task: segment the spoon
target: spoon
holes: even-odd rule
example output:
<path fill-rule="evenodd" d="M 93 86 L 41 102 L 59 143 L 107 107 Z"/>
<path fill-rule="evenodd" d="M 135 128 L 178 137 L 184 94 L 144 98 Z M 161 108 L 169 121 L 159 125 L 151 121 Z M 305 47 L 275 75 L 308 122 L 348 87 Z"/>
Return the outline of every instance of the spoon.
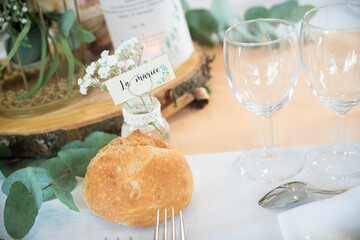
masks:
<path fill-rule="evenodd" d="M 316 188 L 305 182 L 299 182 L 290 182 L 282 185 L 272 190 L 268 193 L 262 198 L 260 200 L 258 204 L 263 207 L 272 208 L 281 207 L 303 200 L 307 198 L 311 195 L 315 193 L 319 194 L 332 195 L 339 194 L 344 192 L 347 190 L 324 190 Z"/>

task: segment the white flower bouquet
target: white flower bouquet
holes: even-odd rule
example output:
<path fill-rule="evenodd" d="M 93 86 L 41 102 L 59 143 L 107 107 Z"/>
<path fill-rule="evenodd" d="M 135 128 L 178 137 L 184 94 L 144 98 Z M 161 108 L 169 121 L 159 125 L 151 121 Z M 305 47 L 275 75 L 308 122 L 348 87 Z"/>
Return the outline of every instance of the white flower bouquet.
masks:
<path fill-rule="evenodd" d="M 145 56 L 142 56 L 143 51 L 145 48 L 145 44 L 134 37 L 131 38 L 126 40 L 125 39 L 115 51 L 113 55 L 109 55 L 109 51 L 107 49 L 101 53 L 101 58 L 96 61 L 91 63 L 86 69 L 86 73 L 84 77 L 78 79 L 78 83 L 80 87 L 80 94 L 86 95 L 90 87 L 99 88 L 104 91 L 108 91 L 104 83 L 107 80 L 122 73 L 129 71 L 145 63 L 149 62 L 149 58 Z"/>

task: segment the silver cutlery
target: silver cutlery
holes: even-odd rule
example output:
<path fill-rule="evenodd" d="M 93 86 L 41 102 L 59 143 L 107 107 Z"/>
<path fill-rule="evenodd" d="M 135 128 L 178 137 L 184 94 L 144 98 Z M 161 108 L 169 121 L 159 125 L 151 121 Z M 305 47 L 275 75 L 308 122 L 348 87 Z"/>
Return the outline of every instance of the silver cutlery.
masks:
<path fill-rule="evenodd" d="M 171 240 L 176 240 L 175 220 L 174 213 L 174 209 L 172 206 L 171 211 L 172 219 L 171 230 L 172 228 L 171 235 Z M 185 233 L 184 225 L 183 220 L 182 210 L 180 208 L 180 239 L 182 240 L 186 240 Z M 164 223 L 163 240 L 167 240 L 168 239 L 167 220 L 167 210 L 165 207 L 164 212 Z M 155 235 L 154 239 L 157 240 L 159 240 L 159 229 L 160 215 L 160 211 L 161 210 L 157 209 L 157 217 L 155 231 Z"/>
<path fill-rule="evenodd" d="M 295 181 L 297 182 L 290 182 L 277 187 L 269 192 L 263 197 L 259 201 L 258 203 L 260 206 L 269 208 L 282 207 L 303 200 L 307 198 L 313 194 L 318 194 L 333 195 L 342 193 L 347 190 L 325 190 L 317 188 L 305 182 Z"/>

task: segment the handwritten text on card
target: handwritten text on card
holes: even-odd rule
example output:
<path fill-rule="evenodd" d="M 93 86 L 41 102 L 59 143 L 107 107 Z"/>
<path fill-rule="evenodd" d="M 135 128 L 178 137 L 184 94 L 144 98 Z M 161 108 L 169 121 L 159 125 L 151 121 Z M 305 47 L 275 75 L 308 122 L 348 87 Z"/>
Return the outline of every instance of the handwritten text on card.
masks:
<path fill-rule="evenodd" d="M 124 73 L 106 81 L 105 84 L 115 104 L 116 105 L 129 100 L 135 97 L 140 96 L 165 83 L 176 78 L 172 68 L 169 60 L 167 56 L 163 54 L 163 56 L 157 58 L 128 72 Z"/>

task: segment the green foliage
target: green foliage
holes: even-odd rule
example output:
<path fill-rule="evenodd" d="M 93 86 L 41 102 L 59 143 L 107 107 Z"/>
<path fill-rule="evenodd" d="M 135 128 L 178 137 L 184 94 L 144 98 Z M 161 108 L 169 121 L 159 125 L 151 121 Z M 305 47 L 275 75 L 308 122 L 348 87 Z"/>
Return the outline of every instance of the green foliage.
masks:
<path fill-rule="evenodd" d="M 29 31 L 31 26 L 31 22 L 27 22 L 22 30 L 19 35 L 18 35 L 14 45 L 3 63 L 0 68 L 0 71 L 2 71 L 8 63 L 13 57 L 15 55 L 16 51 L 19 47 L 21 43 L 27 35 Z"/>
<path fill-rule="evenodd" d="M 18 29 L 13 28 L 11 32 L 8 28 L 6 31 L 15 42 L 13 45 L 12 41 L 8 40 L 8 56 L 0 67 L 0 71 L 3 70 L 10 60 L 16 62 L 17 60 L 15 54 L 18 49 L 21 58 L 24 65 L 36 61 L 40 58 L 40 69 L 38 81 L 32 88 L 17 97 L 18 98 L 25 98 L 30 96 L 47 83 L 55 73 L 59 62 L 59 49 L 65 54 L 68 65 L 68 80 L 69 87 L 68 91 L 70 96 L 71 93 L 74 74 L 74 68 L 75 64 L 83 67 L 81 63 L 75 58 L 72 52 L 72 49 L 77 48 L 84 42 L 88 43 L 95 40 L 95 36 L 91 33 L 83 28 L 79 23 L 75 21 L 75 12 L 72 10 L 68 10 L 63 13 L 58 13 L 56 12 L 44 14 L 45 23 L 45 27 L 42 25 L 38 14 L 33 12 L 26 12 L 26 24 Z M 47 40 L 46 41 L 47 36 L 53 44 L 54 54 L 50 67 L 46 71 L 46 58 L 49 52 Z M 53 22 L 58 23 L 60 32 L 49 30 Z M 37 35 L 35 38 L 33 31 L 34 29 L 39 32 L 40 38 Z M 73 47 L 71 41 L 71 36 L 77 45 Z M 54 39 L 58 39 L 59 43 Z M 40 52 L 40 55 L 36 55 Z"/>
<path fill-rule="evenodd" d="M 270 10 L 269 18 L 282 18 L 288 14 L 292 9 L 298 6 L 298 2 L 296 1 L 288 1 L 283 3 L 274 5 Z"/>
<path fill-rule="evenodd" d="M 30 230 L 34 223 L 42 202 L 57 198 L 62 203 L 74 211 L 79 211 L 74 202 L 71 192 L 75 187 L 77 183 L 75 176 L 85 177 L 87 167 L 92 158 L 96 155 L 98 151 L 117 136 L 113 134 L 109 134 L 101 132 L 94 132 L 87 137 L 84 141 L 76 140 L 63 146 L 56 157 L 50 159 L 25 161 L 24 163 L 18 162 L 11 166 L 11 163 L 4 163 L 0 164 L 0 170 L 6 178 L 2 186 L 2 191 L 8 196 L 6 202 L 4 210 L 4 218 L 5 226 L 9 235 L 14 238 L 23 238 Z"/>
<path fill-rule="evenodd" d="M 75 12 L 72 10 L 66 10 L 61 17 L 60 22 L 60 29 L 62 34 L 66 37 L 68 37 L 71 29 L 74 23 L 75 17 Z"/>
<path fill-rule="evenodd" d="M 292 9 L 284 18 L 286 20 L 292 22 L 296 22 L 300 21 L 306 12 L 313 8 L 313 6 L 311 5 L 306 5 L 302 6 L 297 6 Z"/>
<path fill-rule="evenodd" d="M 22 94 L 17 97 L 18 99 L 21 98 L 27 97 L 31 95 L 35 92 L 42 86 L 43 82 L 44 73 L 45 69 L 45 65 L 47 50 L 47 44 L 45 34 L 42 29 L 40 29 L 41 33 L 41 53 L 40 68 L 38 80 L 34 87 Z"/>
<path fill-rule="evenodd" d="M 117 135 L 113 134 L 109 134 L 102 132 L 93 132 L 85 139 L 84 144 L 85 142 L 86 147 L 95 148 L 101 148 L 108 144 L 109 142 L 117 137 Z"/>
<path fill-rule="evenodd" d="M 38 212 L 33 195 L 29 192 L 26 186 L 22 183 L 17 181 L 13 184 L 11 188 L 7 199 L 5 203 L 4 214 L 4 221 L 5 227 L 7 231 L 10 236 L 16 239 L 20 239 L 24 237 L 29 232 L 35 221 Z"/>
<path fill-rule="evenodd" d="M 86 172 L 86 168 L 93 157 L 95 156 L 99 149 L 97 148 L 76 148 L 74 149 L 69 149 L 61 151 L 58 153 L 59 157 L 71 171 L 75 176 L 84 177 L 85 177 Z"/>
<path fill-rule="evenodd" d="M 213 0 L 211 10 L 200 9 L 190 10 L 186 1 L 187 0 L 182 0 L 182 4 L 184 8 L 186 18 L 192 38 L 193 40 L 197 41 L 201 44 L 209 46 L 213 46 L 217 41 L 223 41 L 225 32 L 227 28 L 241 21 L 241 17 L 237 16 L 229 4 L 227 0 Z M 306 12 L 314 6 L 309 5 L 299 6 L 298 1 L 296 0 L 292 0 L 279 4 L 277 4 L 268 9 L 262 6 L 256 6 L 246 9 L 243 20 L 250 20 L 262 18 L 274 18 L 283 19 L 294 23 L 299 21 Z M 264 35 L 264 33 L 271 38 L 277 38 L 274 34 L 274 26 L 269 24 L 255 28 L 255 32 L 251 31 L 238 33 L 243 35 L 243 38 L 256 42 L 261 42 L 261 39 Z"/>
<path fill-rule="evenodd" d="M 247 21 L 248 20 L 263 18 L 269 18 L 269 10 L 264 7 L 258 6 L 256 7 L 252 7 L 248 9 L 245 13 L 244 19 Z"/>
<path fill-rule="evenodd" d="M 79 212 L 79 210 L 74 203 L 74 201 L 72 196 L 70 192 L 65 189 L 64 189 L 55 182 L 53 182 L 52 185 L 52 187 L 56 197 L 57 198 L 64 204 L 70 208 L 71 210 Z"/>
<path fill-rule="evenodd" d="M 213 34 L 217 33 L 217 22 L 215 18 L 210 12 L 210 11 L 203 9 L 194 9 L 196 10 L 191 10 L 187 12 L 185 16 L 189 27 L 190 33 L 193 39 L 195 39 L 201 44 L 212 46 L 214 45 L 214 41 L 212 39 Z"/>

